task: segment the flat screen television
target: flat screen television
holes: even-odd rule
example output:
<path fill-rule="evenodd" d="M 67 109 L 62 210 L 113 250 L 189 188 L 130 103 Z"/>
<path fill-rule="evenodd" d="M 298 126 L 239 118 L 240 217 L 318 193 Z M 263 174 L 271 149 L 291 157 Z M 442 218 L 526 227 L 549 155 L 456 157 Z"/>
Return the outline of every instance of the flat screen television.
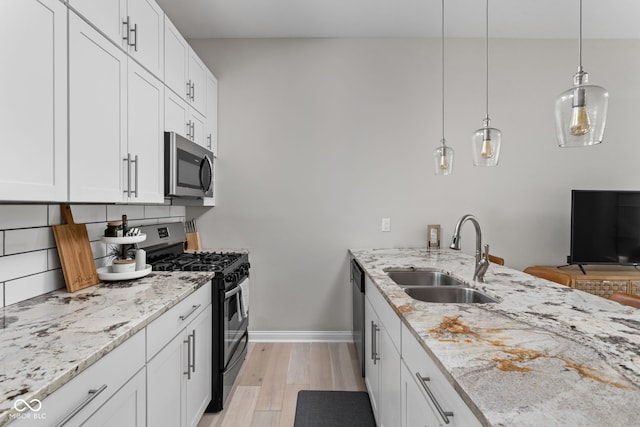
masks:
<path fill-rule="evenodd" d="M 568 260 L 570 264 L 597 264 L 640 265 L 640 191 L 607 191 L 585 190 L 572 190 L 571 225 L 571 246 L 570 255 Z"/>

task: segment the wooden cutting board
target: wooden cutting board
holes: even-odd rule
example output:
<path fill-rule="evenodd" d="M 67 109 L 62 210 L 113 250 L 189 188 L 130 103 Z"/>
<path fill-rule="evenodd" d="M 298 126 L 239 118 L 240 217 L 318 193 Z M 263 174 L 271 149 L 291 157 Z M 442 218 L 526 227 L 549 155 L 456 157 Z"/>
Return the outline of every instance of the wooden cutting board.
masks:
<path fill-rule="evenodd" d="M 61 208 L 62 220 L 67 224 L 55 225 L 52 227 L 62 267 L 67 289 L 70 293 L 99 283 L 99 281 L 85 224 L 75 224 L 73 219 L 70 204 L 61 204 Z"/>

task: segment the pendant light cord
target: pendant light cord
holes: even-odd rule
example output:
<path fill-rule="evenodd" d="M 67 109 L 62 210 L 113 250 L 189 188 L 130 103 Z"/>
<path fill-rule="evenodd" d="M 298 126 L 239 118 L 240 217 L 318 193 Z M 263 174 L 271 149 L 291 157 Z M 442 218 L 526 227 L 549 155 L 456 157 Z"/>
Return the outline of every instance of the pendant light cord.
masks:
<path fill-rule="evenodd" d="M 486 0 L 486 35 L 485 33 L 486 39 L 486 52 L 485 50 L 486 58 L 486 118 L 489 119 L 489 0 Z"/>
<path fill-rule="evenodd" d="M 442 144 L 445 145 L 445 45 L 444 41 L 445 31 L 445 13 L 444 9 L 445 5 L 445 1 L 443 0 L 441 2 L 441 43 L 442 65 L 442 100 Z"/>
<path fill-rule="evenodd" d="M 579 71 L 582 71 L 582 23 L 583 19 L 582 14 L 582 0 L 579 0 L 579 21 L 580 19 L 579 26 Z"/>

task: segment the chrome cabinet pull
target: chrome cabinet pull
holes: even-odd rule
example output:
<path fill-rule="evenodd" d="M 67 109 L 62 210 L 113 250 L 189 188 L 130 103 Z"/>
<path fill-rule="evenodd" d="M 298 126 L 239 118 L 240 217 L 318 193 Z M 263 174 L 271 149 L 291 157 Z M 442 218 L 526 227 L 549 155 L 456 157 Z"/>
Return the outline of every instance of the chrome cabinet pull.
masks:
<path fill-rule="evenodd" d="M 124 36 L 121 38 L 127 42 L 127 46 L 130 46 L 129 38 L 130 32 L 130 17 L 128 16 L 127 15 L 126 20 L 125 19 L 122 23 L 126 28 L 124 32 Z"/>
<path fill-rule="evenodd" d="M 182 373 L 187 375 L 187 379 L 190 380 L 191 378 L 191 369 L 190 371 L 192 354 L 191 343 L 191 334 L 189 334 L 186 341 L 183 341 L 183 343 L 187 344 L 187 367 L 186 372 Z"/>
<path fill-rule="evenodd" d="M 435 406 L 438 412 L 442 418 L 446 425 L 450 423 L 449 417 L 454 417 L 453 412 L 449 411 L 444 411 L 433 393 L 430 389 L 426 382 L 431 380 L 429 377 L 423 377 L 420 373 L 416 372 L 416 376 L 421 385 L 428 395 L 430 399 Z"/>
<path fill-rule="evenodd" d="M 192 121 L 191 124 L 191 131 L 192 139 L 195 140 L 195 121 Z"/>
<path fill-rule="evenodd" d="M 198 305 L 193 305 L 191 309 L 187 314 L 179 316 L 179 319 L 182 321 L 186 320 L 189 317 L 202 305 L 200 304 L 196 304 Z"/>
<path fill-rule="evenodd" d="M 212 136 L 210 133 L 207 137 L 208 143 L 208 149 L 210 149 L 211 151 L 212 143 Z"/>
<path fill-rule="evenodd" d="M 186 91 L 186 95 L 188 99 L 191 99 L 191 80 L 190 80 L 186 82 L 186 87 L 187 85 Z"/>
<path fill-rule="evenodd" d="M 133 46 L 135 51 L 137 52 L 137 45 L 138 37 L 137 26 L 137 22 L 130 31 L 130 33 L 134 34 L 133 43 L 129 45 L 132 46 Z"/>
<path fill-rule="evenodd" d="M 193 373 L 194 372 L 195 374 L 196 354 L 196 332 L 195 328 L 192 332 L 192 346 L 193 344 L 192 357 L 193 359 L 191 367 Z"/>
<path fill-rule="evenodd" d="M 135 190 L 131 191 L 135 196 L 137 199 L 138 197 L 138 192 L 139 172 L 138 174 L 139 166 L 139 160 L 138 155 L 135 155 L 135 159 L 130 162 L 135 163 L 135 174 L 134 178 L 135 186 Z"/>
<path fill-rule="evenodd" d="M 195 101 L 195 83 L 191 83 L 190 92 L 190 96 L 192 101 Z"/>
<path fill-rule="evenodd" d="M 88 396 L 77 406 L 60 421 L 55 427 L 61 427 L 65 425 L 77 414 L 89 404 L 101 393 L 107 388 L 107 384 L 103 384 L 102 386 L 97 389 L 90 389 L 88 392 Z"/>
<path fill-rule="evenodd" d="M 374 321 L 371 321 L 371 358 L 373 361 L 374 366 L 379 359 L 380 361 L 379 353 L 378 355 L 377 348 L 377 331 L 379 331 L 379 329 L 377 325 L 376 325 Z"/>
<path fill-rule="evenodd" d="M 127 164 L 127 189 L 124 190 L 124 194 L 125 192 L 129 198 L 131 195 L 131 155 L 132 154 L 128 153 L 126 158 L 124 158 L 124 160 Z"/>

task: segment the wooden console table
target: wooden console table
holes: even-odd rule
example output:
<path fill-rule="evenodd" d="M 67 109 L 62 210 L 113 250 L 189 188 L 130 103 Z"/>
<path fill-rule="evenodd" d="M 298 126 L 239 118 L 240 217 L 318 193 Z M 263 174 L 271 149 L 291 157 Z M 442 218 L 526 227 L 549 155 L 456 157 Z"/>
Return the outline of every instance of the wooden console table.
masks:
<path fill-rule="evenodd" d="M 582 266 L 586 272 L 584 275 L 577 265 L 563 267 L 551 266 L 545 266 L 543 267 L 554 271 L 563 273 L 571 277 L 571 287 L 580 290 L 594 294 L 602 297 L 607 298 L 614 292 L 623 292 L 640 295 L 640 269 L 636 270 L 633 266 Z"/>

